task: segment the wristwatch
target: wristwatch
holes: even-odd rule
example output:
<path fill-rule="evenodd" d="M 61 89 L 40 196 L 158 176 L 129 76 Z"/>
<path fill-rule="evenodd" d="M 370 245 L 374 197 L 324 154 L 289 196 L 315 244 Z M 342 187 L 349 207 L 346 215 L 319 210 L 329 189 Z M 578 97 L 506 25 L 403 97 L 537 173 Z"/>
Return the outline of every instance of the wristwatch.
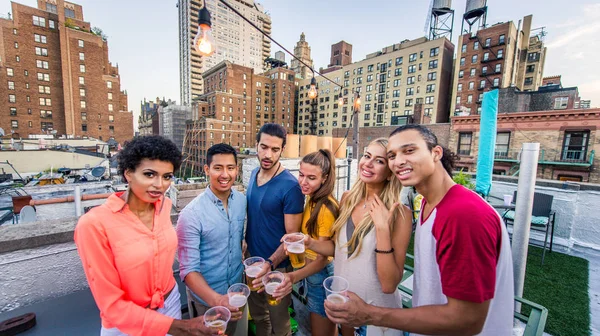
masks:
<path fill-rule="evenodd" d="M 271 271 L 272 271 L 274 270 L 273 265 L 273 261 L 269 258 L 267 258 L 266 261 L 267 262 L 271 265 L 270 266 Z"/>

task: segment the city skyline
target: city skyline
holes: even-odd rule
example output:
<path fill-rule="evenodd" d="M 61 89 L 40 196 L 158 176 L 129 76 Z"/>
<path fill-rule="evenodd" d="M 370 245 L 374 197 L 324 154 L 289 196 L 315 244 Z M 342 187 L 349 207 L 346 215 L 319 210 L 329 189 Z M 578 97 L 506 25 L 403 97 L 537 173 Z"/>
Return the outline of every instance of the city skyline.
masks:
<path fill-rule="evenodd" d="M 108 35 L 109 47 L 109 56 L 114 63 L 119 65 L 122 86 L 128 91 L 130 109 L 134 111 L 134 119 L 136 130 L 139 113 L 139 102 L 146 98 L 152 100 L 156 97 L 179 100 L 179 59 L 177 13 L 176 2 L 146 1 L 142 7 L 140 2 L 128 2 L 79 0 L 74 2 L 83 6 L 86 20 L 99 27 Z M 382 0 L 356 3 L 349 6 L 346 1 L 336 0 L 325 2 L 310 1 L 300 7 L 289 1 L 264 0 L 260 2 L 270 14 L 273 22 L 272 36 L 289 50 L 293 49 L 303 31 L 312 50 L 315 68 L 326 67 L 329 62 L 331 44 L 344 40 L 353 45 L 353 62 L 360 61 L 368 54 L 405 39 L 412 39 L 423 36 L 429 1 L 411 2 L 409 10 L 405 9 L 407 2 L 390 3 Z M 548 1 L 543 8 L 528 2 L 488 0 L 488 25 L 514 20 L 516 25 L 519 19 L 528 14 L 533 14 L 533 28 L 545 26 L 548 51 L 544 76 L 562 75 L 564 86 L 578 86 L 582 99 L 592 99 L 592 106 L 597 106 L 600 98 L 600 81 L 595 75 L 595 54 L 600 48 L 592 43 L 595 33 L 600 32 L 600 4 L 585 0 L 576 1 L 567 7 L 563 6 L 559 12 L 554 9 L 563 3 L 556 0 Z M 455 13 L 454 32 L 452 42 L 456 44 L 460 29 L 465 1 L 454 1 L 453 6 Z M 6 17 L 10 9 L 10 1 L 2 1 L 0 5 L 0 16 Z M 36 7 L 36 0 L 18 0 L 22 4 Z M 292 7 L 294 11 L 294 17 L 304 20 L 287 20 Z M 272 54 L 279 50 L 278 46 L 272 45 Z M 291 62 L 291 56 L 287 55 L 286 60 Z"/>

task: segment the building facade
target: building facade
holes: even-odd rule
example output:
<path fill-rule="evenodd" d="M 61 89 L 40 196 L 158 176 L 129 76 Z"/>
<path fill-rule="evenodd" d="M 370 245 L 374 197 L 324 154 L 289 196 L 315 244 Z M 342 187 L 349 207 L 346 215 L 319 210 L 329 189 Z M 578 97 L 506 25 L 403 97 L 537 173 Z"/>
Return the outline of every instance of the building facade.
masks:
<path fill-rule="evenodd" d="M 225 61 L 205 72 L 204 77 L 206 93 L 193 103 L 192 114 L 197 117 L 187 122 L 185 135 L 184 156 L 188 167 L 199 173 L 206 162 L 206 150 L 211 146 L 217 143 L 228 143 L 239 151 L 256 145 L 256 135 L 263 124 L 268 123 L 276 123 L 284 126 L 289 133 L 293 133 L 296 82 L 294 71 L 281 67 L 271 69 L 263 74 L 254 74 L 253 69 Z"/>
<path fill-rule="evenodd" d="M 159 134 L 173 141 L 181 151 L 183 147 L 186 125 L 186 121 L 192 119 L 192 110 L 190 106 L 176 105 L 174 101 L 172 104 L 162 104 L 158 106 L 159 126 Z"/>
<path fill-rule="evenodd" d="M 155 102 L 151 101 L 146 101 L 146 99 L 140 103 L 140 115 L 138 119 L 138 133 L 140 136 L 149 135 L 156 135 L 160 134 L 158 110 L 161 105 L 163 101 L 161 101 L 157 96 Z"/>
<path fill-rule="evenodd" d="M 314 69 L 313 62 L 311 55 L 311 49 L 308 43 L 305 38 L 305 34 L 302 33 L 299 40 L 294 48 L 294 54 L 297 58 L 301 59 L 304 63 Z M 313 74 L 309 67 L 306 66 L 296 59 L 294 57 L 291 61 L 291 69 L 302 78 L 312 78 Z"/>
<path fill-rule="evenodd" d="M 91 137 L 106 141 L 112 138 L 121 143 L 133 137 L 133 114 L 128 111 L 127 92 L 121 90 L 119 70 L 109 62 L 107 41 L 102 32 L 84 20 L 82 6 L 61 0 L 38 0 L 38 9 L 12 2 L 13 19 L 0 19 L 0 96 L 7 101 L 0 106 L 0 127 L 11 131 L 14 137 L 25 137 L 38 134 L 51 134 L 73 138 Z"/>
<path fill-rule="evenodd" d="M 265 71 L 264 60 L 270 56 L 271 50 L 271 41 L 229 9 L 216 0 L 178 0 L 178 6 L 180 63 L 180 88 L 182 105 L 190 105 L 193 100 L 204 93 L 204 83 L 202 74 L 224 60 L 252 68 L 258 73 Z M 212 33 L 216 43 L 216 52 L 208 57 L 201 56 L 193 47 L 193 41 L 198 29 L 198 12 L 202 7 L 204 2 L 211 15 Z M 234 8 L 264 31 L 267 35 L 271 35 L 271 18 L 261 5 L 251 0 L 235 0 L 227 2 Z"/>
<path fill-rule="evenodd" d="M 331 46 L 331 51 L 330 62 L 329 67 L 336 66 L 344 66 L 348 65 L 352 63 L 352 45 L 344 41 L 339 42 Z"/>
<path fill-rule="evenodd" d="M 308 91 L 310 87 L 310 79 L 299 80 L 298 103 L 298 118 L 297 122 L 298 134 L 332 135 L 332 129 L 349 127 L 352 116 L 352 106 L 355 92 L 360 92 L 362 107 L 359 113 L 359 127 L 397 125 L 402 116 L 414 116 L 416 107 L 422 108 L 421 123 L 441 123 L 448 122 L 450 86 L 454 48 L 453 44 L 445 38 L 430 40 L 423 37 L 412 41 L 406 40 L 400 43 L 384 48 L 380 51 L 367 55 L 366 59 L 353 63 L 326 74 L 336 85 L 321 77 L 317 77 L 318 95 L 316 100 L 308 99 Z M 339 106 L 338 101 L 340 94 L 345 98 L 344 106 Z"/>
<path fill-rule="evenodd" d="M 483 92 L 498 88 L 505 88 L 513 86 L 522 91 L 535 91 L 542 83 L 546 49 L 540 36 L 529 37 L 531 33 L 532 15 L 524 17 L 522 29 L 518 30 L 513 21 L 496 24 L 472 34 L 459 35 L 457 56 L 455 61 L 451 105 L 451 110 L 456 114 L 480 113 L 483 97 Z"/>

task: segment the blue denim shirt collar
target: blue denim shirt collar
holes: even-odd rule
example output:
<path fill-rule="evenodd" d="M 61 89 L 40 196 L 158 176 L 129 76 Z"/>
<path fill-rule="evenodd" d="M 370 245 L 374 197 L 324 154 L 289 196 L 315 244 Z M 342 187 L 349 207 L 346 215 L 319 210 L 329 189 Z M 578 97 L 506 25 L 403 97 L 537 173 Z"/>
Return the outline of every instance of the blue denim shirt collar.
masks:
<path fill-rule="evenodd" d="M 205 192 L 210 201 L 214 203 L 215 204 L 219 204 L 219 202 L 222 202 L 214 193 L 210 187 L 210 186 L 205 189 Z M 228 198 L 230 201 L 234 200 L 234 193 L 232 189 Z"/>

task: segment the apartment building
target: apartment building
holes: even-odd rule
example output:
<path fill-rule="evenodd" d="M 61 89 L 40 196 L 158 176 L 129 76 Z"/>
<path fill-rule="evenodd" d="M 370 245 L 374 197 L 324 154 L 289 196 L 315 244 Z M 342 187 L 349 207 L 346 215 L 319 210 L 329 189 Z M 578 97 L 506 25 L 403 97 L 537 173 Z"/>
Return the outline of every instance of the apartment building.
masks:
<path fill-rule="evenodd" d="M 199 173 L 206 161 L 206 150 L 216 143 L 228 143 L 238 150 L 256 146 L 255 138 L 261 126 L 266 123 L 276 123 L 284 126 L 289 133 L 293 132 L 295 118 L 294 113 L 296 84 L 294 71 L 281 67 L 271 69 L 263 74 L 254 74 L 254 69 L 231 63 L 227 61 L 223 61 L 215 67 L 205 72 L 204 77 L 206 92 L 193 103 L 192 114 L 195 120 L 189 120 L 186 125 L 186 138 L 184 142 L 184 154 L 188 159 L 188 165 Z"/>
<path fill-rule="evenodd" d="M 349 127 L 352 116 L 353 92 L 360 92 L 362 107 L 359 113 L 359 127 L 397 125 L 401 116 L 414 116 L 416 106 L 422 109 L 423 123 L 448 122 L 449 110 L 450 83 L 452 70 L 454 47 L 452 43 L 445 38 L 430 40 L 424 37 L 406 41 L 384 48 L 380 51 L 370 54 L 363 60 L 342 67 L 341 69 L 329 72 L 325 76 L 337 84 L 334 84 L 322 77 L 317 77 L 318 96 L 314 101 L 307 97 L 310 86 L 310 79 L 299 80 L 298 103 L 298 117 L 297 126 L 299 134 L 332 135 L 332 130 L 339 127 L 344 128 Z M 340 93 L 346 100 L 341 107 L 338 103 Z"/>
<path fill-rule="evenodd" d="M 542 83 L 546 49 L 540 36 L 531 36 L 532 15 L 523 18 L 521 28 L 519 30 L 512 21 L 496 24 L 480 30 L 472 34 L 459 35 L 457 56 L 455 61 L 451 111 L 455 114 L 463 114 L 480 113 L 484 92 L 499 88 L 515 87 L 522 91 L 536 91 Z"/>
<path fill-rule="evenodd" d="M 292 58 L 291 63 L 291 69 L 302 78 L 312 78 L 313 75 L 310 69 L 306 65 L 313 68 L 313 61 L 311 57 L 311 48 L 306 40 L 305 34 L 301 32 L 300 40 L 296 44 L 294 48 L 294 55 L 299 59 Z M 300 58 L 304 64 L 299 61 Z"/>
<path fill-rule="evenodd" d="M 217 0 L 179 0 L 177 5 L 179 25 L 180 81 L 181 105 L 190 105 L 193 100 L 204 93 L 203 73 L 225 60 L 254 69 L 255 73 L 261 73 L 266 69 L 263 61 L 271 55 L 271 41 Z M 216 43 L 216 52 L 208 57 L 201 56 L 193 47 L 193 42 L 198 30 L 198 12 L 205 3 L 211 15 L 212 33 Z M 227 2 L 234 8 L 264 31 L 267 35 L 271 35 L 271 18 L 262 5 L 251 0 L 233 0 Z"/>
<path fill-rule="evenodd" d="M 84 20 L 82 6 L 61 0 L 39 0 L 36 8 L 12 2 L 12 19 L 0 19 L 0 97 L 5 101 L 0 106 L 0 126 L 15 137 L 27 137 L 31 135 L 50 134 L 72 138 L 91 137 L 106 141 L 112 138 L 121 143 L 133 137 L 133 114 L 128 112 L 127 93 L 121 90 L 119 70 L 109 62 L 107 41 L 103 33 Z"/>

